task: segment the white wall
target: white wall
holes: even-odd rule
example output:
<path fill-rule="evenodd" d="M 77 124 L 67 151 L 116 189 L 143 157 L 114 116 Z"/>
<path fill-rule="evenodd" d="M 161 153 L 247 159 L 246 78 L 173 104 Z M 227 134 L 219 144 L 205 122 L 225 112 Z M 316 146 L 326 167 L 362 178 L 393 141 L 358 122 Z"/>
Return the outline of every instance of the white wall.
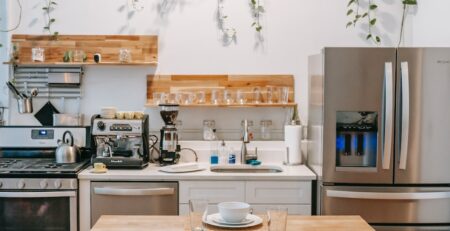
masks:
<path fill-rule="evenodd" d="M 249 11 L 247 0 L 225 0 L 230 23 L 237 29 L 237 43 L 226 47 L 220 42 L 215 15 L 218 1 L 210 0 L 143 0 L 145 9 L 140 12 L 128 11 L 127 0 L 58 0 L 58 5 L 53 14 L 57 21 L 53 27 L 62 34 L 159 34 L 159 63 L 158 68 L 88 67 L 83 87 L 82 111 L 89 117 L 103 106 L 114 105 L 123 110 L 141 110 L 145 101 L 145 75 L 149 73 L 196 74 L 221 74 L 225 73 L 248 74 L 294 74 L 296 83 L 296 100 L 299 104 L 301 117 L 304 122 L 307 114 L 307 56 L 319 52 L 323 46 L 374 46 L 365 40 L 362 28 L 346 29 L 345 25 L 348 19 L 345 15 L 347 0 L 265 0 L 266 13 L 263 19 L 264 44 L 257 46 L 254 30 L 249 27 L 252 21 Z M 450 1 L 442 0 L 419 1 L 420 7 L 412 21 L 408 19 L 404 45 L 448 45 L 450 34 L 446 28 L 450 6 Z M 245 117 L 253 119 L 258 123 L 261 118 L 273 119 L 277 127 L 281 127 L 285 117 L 284 110 L 247 109 L 243 110 L 209 109 L 191 109 L 180 112 L 185 128 L 200 128 L 203 118 L 216 119 L 219 128 L 239 128 L 239 121 Z M 381 9 L 378 14 L 383 41 L 381 46 L 391 46 L 396 45 L 401 14 L 401 1 L 391 0 L 383 0 L 378 3 Z M 41 34 L 44 22 L 41 10 L 43 0 L 23 0 L 24 12 L 21 27 L 13 33 Z M 10 124 L 37 124 L 33 117 L 19 115 L 12 107 Z M 7 12 L 11 25 L 17 15 L 17 8 L 14 1 L 0 0 L 1 8 L 8 2 L 11 9 Z M 156 110 L 150 110 L 153 130 L 159 128 L 160 120 Z M 37 102 L 34 108 L 38 108 L 45 102 Z M 166 3 L 165 11 L 158 10 Z M 0 100 L 5 100 L 2 92 Z"/>

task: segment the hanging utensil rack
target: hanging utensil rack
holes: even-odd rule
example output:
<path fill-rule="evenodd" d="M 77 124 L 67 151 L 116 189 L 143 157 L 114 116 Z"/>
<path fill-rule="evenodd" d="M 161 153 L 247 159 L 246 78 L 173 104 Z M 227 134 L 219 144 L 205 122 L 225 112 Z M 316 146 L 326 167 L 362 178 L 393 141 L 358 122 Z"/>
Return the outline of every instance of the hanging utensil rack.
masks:
<path fill-rule="evenodd" d="M 36 98 L 81 98 L 82 94 L 81 89 L 81 81 L 84 74 L 84 70 L 82 66 L 69 66 L 65 67 L 57 66 L 44 66 L 40 67 L 22 66 L 14 66 L 14 82 L 16 87 L 20 92 L 28 94 L 33 88 L 37 88 L 39 92 Z M 60 78 L 59 84 L 52 84 L 49 80 L 49 76 L 52 76 L 52 82 L 55 78 Z"/>

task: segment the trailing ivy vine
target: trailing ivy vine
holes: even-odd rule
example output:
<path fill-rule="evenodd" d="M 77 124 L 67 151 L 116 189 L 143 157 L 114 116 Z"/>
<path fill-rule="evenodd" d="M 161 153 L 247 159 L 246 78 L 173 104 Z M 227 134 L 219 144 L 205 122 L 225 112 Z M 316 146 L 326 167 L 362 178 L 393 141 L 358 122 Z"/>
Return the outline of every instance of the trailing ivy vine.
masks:
<path fill-rule="evenodd" d="M 262 26 L 260 21 L 260 17 L 265 11 L 264 7 L 263 6 L 260 2 L 260 0 L 250 0 L 250 4 L 254 21 L 251 25 L 253 27 L 254 27 L 257 32 L 259 32 L 262 30 Z"/>
<path fill-rule="evenodd" d="M 232 43 L 232 42 L 236 42 L 236 36 L 237 32 L 235 28 L 230 26 L 228 22 L 229 21 L 229 17 L 225 11 L 225 7 L 224 0 L 218 0 L 218 1 L 217 15 L 218 27 L 222 35 L 222 42 L 224 45 L 228 45 Z"/>
<path fill-rule="evenodd" d="M 417 5 L 417 0 L 404 0 L 402 1 L 403 5 L 402 19 L 401 23 L 400 30 L 399 38 L 397 47 L 398 46 L 399 47 L 402 41 L 404 32 L 404 25 L 406 18 L 409 7 L 412 6 Z"/>
<path fill-rule="evenodd" d="M 1 29 L 0 32 L 5 33 L 7 33 L 15 30 L 20 26 L 22 18 L 22 6 L 20 0 L 16 0 L 19 8 L 18 22 L 17 20 L 16 26 L 15 24 L 12 28 L 5 29 Z M 4 46 L 1 43 L 0 42 L 0 47 Z M 0 20 L 2 20 L 1 17 Z"/>
<path fill-rule="evenodd" d="M 46 4 L 45 5 L 42 9 L 44 12 L 47 18 L 47 21 L 45 26 L 43 27 L 44 31 L 46 31 L 50 34 L 48 35 L 52 35 L 54 39 L 57 39 L 59 32 L 55 31 L 53 33 L 52 29 L 52 25 L 55 23 L 56 19 L 51 16 L 52 11 L 54 10 L 57 5 L 56 1 L 54 0 L 45 0 Z"/>
<path fill-rule="evenodd" d="M 368 28 L 366 34 L 366 40 L 372 40 L 375 44 L 380 44 L 381 40 L 380 36 L 374 33 L 374 28 L 377 24 L 376 11 L 379 6 L 372 1 L 374 0 L 368 0 L 368 4 L 367 8 L 363 8 L 360 4 L 360 0 L 349 0 L 347 7 L 347 15 L 350 19 L 346 26 L 347 28 L 352 26 L 354 27 L 363 20 L 367 20 Z"/>

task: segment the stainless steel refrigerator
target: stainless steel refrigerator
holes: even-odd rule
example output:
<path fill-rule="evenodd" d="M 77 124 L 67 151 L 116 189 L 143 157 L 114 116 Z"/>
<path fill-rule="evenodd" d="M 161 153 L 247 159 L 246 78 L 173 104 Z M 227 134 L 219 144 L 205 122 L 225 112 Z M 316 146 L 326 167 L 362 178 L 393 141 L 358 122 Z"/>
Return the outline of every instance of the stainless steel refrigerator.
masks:
<path fill-rule="evenodd" d="M 360 215 L 378 230 L 450 230 L 450 48 L 324 48 L 322 54 L 309 57 L 308 165 L 319 175 L 317 195 L 317 213 L 324 215 Z"/>

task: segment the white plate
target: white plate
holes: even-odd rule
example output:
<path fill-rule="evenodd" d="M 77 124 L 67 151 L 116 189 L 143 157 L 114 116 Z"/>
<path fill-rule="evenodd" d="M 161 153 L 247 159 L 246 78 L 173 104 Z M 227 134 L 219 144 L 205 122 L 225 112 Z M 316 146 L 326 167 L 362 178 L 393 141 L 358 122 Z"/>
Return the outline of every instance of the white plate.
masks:
<path fill-rule="evenodd" d="M 239 222 L 229 222 L 225 221 L 220 215 L 218 216 L 213 216 L 211 219 L 216 223 L 226 225 L 244 225 L 249 224 L 253 222 L 255 221 L 251 219 L 249 219 L 246 217 L 243 221 Z"/>
<path fill-rule="evenodd" d="M 169 173 L 182 173 L 189 172 L 202 171 L 207 169 L 205 167 L 201 167 L 197 164 L 187 163 L 185 164 L 181 164 L 163 167 L 159 169 L 159 171 Z"/>
<path fill-rule="evenodd" d="M 262 224 L 263 220 L 259 217 L 255 215 L 251 214 L 247 215 L 247 219 L 251 221 L 250 223 L 240 225 L 238 224 L 230 224 L 226 223 L 226 224 L 216 222 L 214 221 L 218 218 L 222 219 L 219 213 L 214 213 L 216 214 L 209 215 L 202 221 L 205 223 L 213 226 L 225 228 L 244 228 L 251 227 Z"/>

